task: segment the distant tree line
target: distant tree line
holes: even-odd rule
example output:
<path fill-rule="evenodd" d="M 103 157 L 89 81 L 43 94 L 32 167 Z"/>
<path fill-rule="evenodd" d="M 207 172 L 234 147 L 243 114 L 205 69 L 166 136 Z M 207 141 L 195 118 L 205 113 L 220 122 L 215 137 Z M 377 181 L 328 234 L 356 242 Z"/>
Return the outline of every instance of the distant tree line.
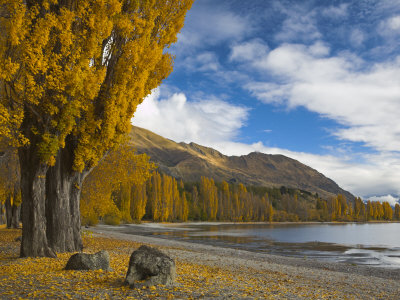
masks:
<path fill-rule="evenodd" d="M 327 200 L 321 198 L 316 194 L 296 189 L 284 187 L 268 187 L 245 186 L 240 183 L 229 183 L 225 181 L 216 184 L 212 178 L 202 177 L 200 182 L 184 182 L 168 175 L 154 171 L 131 178 L 138 178 L 142 180 L 128 180 L 118 181 L 118 176 L 114 172 L 112 178 L 117 179 L 117 184 L 111 184 L 108 193 L 102 192 L 102 197 L 98 193 L 89 193 L 83 189 L 81 206 L 86 202 L 86 207 L 81 207 L 83 224 L 96 224 L 99 219 L 111 224 L 117 224 L 121 222 L 139 222 L 143 220 L 148 220 L 160 222 L 175 222 L 191 220 L 196 221 L 268 222 L 299 221 L 345 221 L 400 220 L 400 206 L 396 204 L 394 211 L 388 202 L 374 202 L 368 201 L 366 205 L 360 198 L 350 201 L 340 194 Z M 105 182 L 104 170 L 100 166 L 99 173 L 103 187 Z M 148 167 L 148 157 L 141 161 L 144 170 Z M 92 205 L 87 200 L 90 194 L 93 198 Z M 98 210 L 103 205 L 103 210 Z"/>

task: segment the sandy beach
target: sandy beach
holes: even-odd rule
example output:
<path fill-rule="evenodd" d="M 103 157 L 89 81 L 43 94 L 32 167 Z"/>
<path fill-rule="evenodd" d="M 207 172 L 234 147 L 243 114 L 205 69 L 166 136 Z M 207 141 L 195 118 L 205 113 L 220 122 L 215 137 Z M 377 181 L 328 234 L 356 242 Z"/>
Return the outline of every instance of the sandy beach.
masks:
<path fill-rule="evenodd" d="M 295 299 L 300 298 L 317 298 L 362 299 L 400 299 L 400 270 L 338 263 L 330 263 L 304 258 L 304 259 L 256 253 L 246 251 L 164 239 L 151 237 L 127 234 L 116 232 L 113 227 L 101 225 L 90 229 L 95 235 L 146 244 L 158 247 L 178 261 L 198 265 L 218 268 L 242 278 L 249 283 L 248 289 L 254 292 L 261 287 L 257 284 L 252 286 L 253 282 L 264 282 L 271 293 L 270 295 L 278 294 L 283 298 Z M 243 289 L 238 285 L 232 285 L 227 292 L 222 292 L 221 298 L 228 298 L 238 294 L 235 289 Z M 262 298 L 262 294 L 254 293 L 250 298 Z"/>

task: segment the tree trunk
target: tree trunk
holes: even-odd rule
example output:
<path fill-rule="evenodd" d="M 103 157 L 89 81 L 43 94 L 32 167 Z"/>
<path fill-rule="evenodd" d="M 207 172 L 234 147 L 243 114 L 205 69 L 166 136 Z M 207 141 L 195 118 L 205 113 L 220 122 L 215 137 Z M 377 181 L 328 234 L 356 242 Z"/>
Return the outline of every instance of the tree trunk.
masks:
<path fill-rule="evenodd" d="M 0 202 L 0 225 L 6 224 L 6 215 L 5 202 L 4 204 Z"/>
<path fill-rule="evenodd" d="M 20 216 L 21 206 L 13 205 L 12 208 L 12 213 L 11 228 L 19 228 L 20 226 Z"/>
<path fill-rule="evenodd" d="M 5 205 L 6 213 L 6 224 L 7 228 L 11 228 L 12 218 L 12 214 L 11 195 L 9 192 L 6 197 Z"/>
<path fill-rule="evenodd" d="M 19 228 L 19 224 L 20 218 L 19 216 L 20 212 L 20 206 L 15 205 L 15 203 L 11 203 L 11 194 L 7 196 L 5 204 L 6 216 L 6 220 L 7 228 Z"/>
<path fill-rule="evenodd" d="M 47 229 L 47 237 L 51 248 L 58 252 L 71 252 L 82 251 L 83 248 L 80 231 L 81 227 L 79 203 L 82 183 L 86 173 L 79 173 L 72 170 L 73 160 L 73 149 L 67 147 L 60 150 L 57 157 L 55 165 L 49 168 L 46 177 L 46 207 Z"/>
<path fill-rule="evenodd" d="M 82 251 L 83 247 L 81 236 L 81 229 L 80 206 L 80 200 L 81 192 L 83 181 L 87 174 L 87 172 L 81 173 L 75 172 L 73 183 L 71 187 L 70 194 L 70 204 L 71 222 L 73 234 L 73 239 L 75 247 L 78 251 Z"/>
<path fill-rule="evenodd" d="M 6 220 L 7 228 L 19 228 L 20 214 L 20 210 L 21 206 L 16 204 L 17 193 L 19 193 L 19 187 L 15 186 L 13 196 L 10 192 L 7 196 L 5 203 L 6 216 Z M 13 201 L 10 200 L 13 198 Z"/>
<path fill-rule="evenodd" d="M 19 154 L 21 170 L 21 185 L 22 207 L 22 225 L 23 223 L 21 249 L 20 253 L 21 257 L 56 257 L 55 253 L 48 245 L 46 234 L 45 201 L 45 183 L 48 166 L 40 162 L 40 158 L 38 157 L 34 142 L 32 142 L 31 146 L 19 149 L 18 154 Z"/>

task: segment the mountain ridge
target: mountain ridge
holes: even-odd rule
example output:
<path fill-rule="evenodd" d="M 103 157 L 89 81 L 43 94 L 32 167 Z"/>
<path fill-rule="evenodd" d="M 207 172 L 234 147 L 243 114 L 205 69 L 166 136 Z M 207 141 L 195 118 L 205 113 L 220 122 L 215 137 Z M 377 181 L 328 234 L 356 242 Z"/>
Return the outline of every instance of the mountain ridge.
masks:
<path fill-rule="evenodd" d="M 142 128 L 133 126 L 130 135 L 130 143 L 136 149 L 137 153 L 146 153 L 159 168 L 160 172 L 164 173 L 187 182 L 193 182 L 200 181 L 201 176 L 212 178 L 217 182 L 225 181 L 233 183 L 241 183 L 248 185 L 271 187 L 278 187 L 282 186 L 299 189 L 318 194 L 325 199 L 340 194 L 345 195 L 347 199 L 353 200 L 354 196 L 349 192 L 342 189 L 335 182 L 316 170 L 296 160 L 280 154 L 267 154 L 259 152 L 252 152 L 246 155 L 236 156 L 227 156 L 212 148 L 200 145 L 193 142 L 189 143 L 182 142 L 178 143 Z"/>

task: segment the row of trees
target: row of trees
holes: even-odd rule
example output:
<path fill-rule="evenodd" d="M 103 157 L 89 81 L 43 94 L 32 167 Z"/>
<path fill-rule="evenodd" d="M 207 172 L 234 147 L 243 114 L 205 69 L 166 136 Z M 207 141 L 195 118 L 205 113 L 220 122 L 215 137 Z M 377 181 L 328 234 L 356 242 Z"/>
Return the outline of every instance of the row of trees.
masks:
<path fill-rule="evenodd" d="M 346 199 L 343 195 L 339 195 L 326 201 L 326 200 L 317 199 L 316 208 L 319 220 L 328 221 L 360 221 L 383 220 L 400 220 L 400 204 L 395 204 L 394 212 L 389 202 L 370 201 L 369 199 L 366 204 L 360 198 L 356 198 L 353 203 L 346 201 Z"/>
<path fill-rule="evenodd" d="M 121 219 L 125 222 L 139 221 L 143 219 L 166 222 L 194 220 L 246 221 L 272 221 L 274 211 L 271 203 L 268 199 L 268 194 L 259 196 L 247 191 L 246 187 L 242 184 L 234 185 L 224 182 L 216 185 L 213 179 L 202 177 L 199 183 L 184 184 L 182 180 L 178 180 L 165 174 L 161 174 L 155 171 L 147 181 L 142 183 L 136 182 L 121 182 L 115 186 L 113 191 L 108 192 L 109 200 L 103 199 L 104 204 L 100 204 L 99 198 L 95 197 L 96 201 L 88 201 L 90 193 L 86 192 L 86 183 L 82 195 L 82 217 L 85 223 L 94 224 L 100 219 L 113 223 L 118 223 Z M 98 210 L 99 204 L 108 209 Z"/>
<path fill-rule="evenodd" d="M 368 201 L 366 205 L 359 197 L 352 202 L 340 194 L 327 200 L 320 199 L 317 195 L 307 192 L 283 187 L 279 188 L 247 187 L 242 184 L 216 183 L 210 178 L 202 177 L 199 183 L 185 183 L 170 176 L 153 171 L 152 175 L 148 172 L 140 175 L 141 181 L 125 180 L 112 184 L 107 192 L 103 190 L 100 195 L 94 193 L 98 188 L 89 193 L 84 185 L 83 195 L 81 204 L 84 223 L 95 224 L 101 219 L 108 223 L 117 224 L 121 221 L 126 222 L 138 222 L 143 219 L 155 221 L 169 222 L 193 220 L 206 221 L 232 221 L 237 222 L 260 221 L 359 221 L 384 220 L 400 220 L 400 205 L 396 203 L 395 210 L 386 202 L 374 202 Z M 102 164 L 99 168 L 99 174 L 104 174 Z M 101 181 L 104 187 L 105 177 L 101 175 Z M 92 176 L 90 180 L 96 181 L 96 177 Z M 94 200 L 89 200 L 90 196 Z M 100 205 L 104 209 L 99 209 Z"/>

